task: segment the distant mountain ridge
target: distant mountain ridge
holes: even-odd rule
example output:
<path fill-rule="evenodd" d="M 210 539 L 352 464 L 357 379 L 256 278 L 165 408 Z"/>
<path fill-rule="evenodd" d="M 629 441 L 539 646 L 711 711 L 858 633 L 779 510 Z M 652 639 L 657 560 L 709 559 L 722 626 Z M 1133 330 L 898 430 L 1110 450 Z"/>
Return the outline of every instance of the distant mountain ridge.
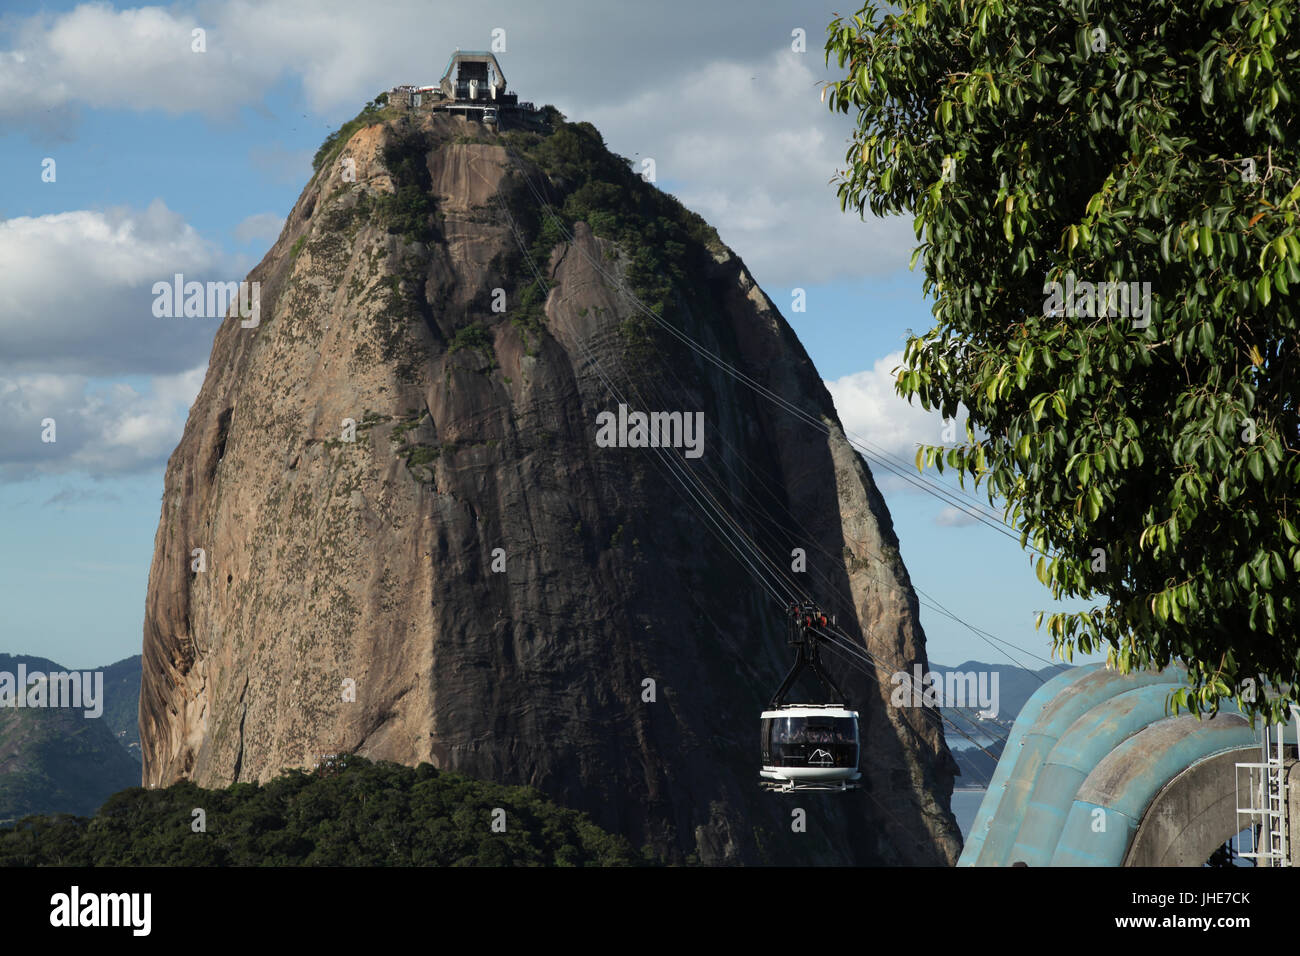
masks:
<path fill-rule="evenodd" d="M 1001 722 L 1010 724 L 1035 691 L 1050 679 L 1063 671 L 1073 669 L 1073 665 L 1053 664 L 1034 670 L 1010 664 L 995 664 L 973 660 L 967 660 L 957 665 L 951 666 L 931 662 L 930 671 L 941 676 L 950 673 L 982 673 L 998 675 L 999 705 L 997 719 Z"/>
<path fill-rule="evenodd" d="M 141 782 L 137 715 L 141 659 L 139 655 L 98 668 L 68 668 L 48 659 L 31 655 L 0 654 L 0 671 L 17 675 L 20 664 L 30 672 L 98 671 L 103 673 L 103 712 L 98 718 L 86 717 L 81 709 L 67 708 L 0 707 L 0 826 L 33 814 L 71 813 L 89 816 L 112 794 Z"/>
<path fill-rule="evenodd" d="M 118 741 L 138 763 L 141 759 L 138 716 L 139 693 L 141 678 L 142 656 L 137 654 L 102 668 L 104 675 L 105 710 L 103 716 Z"/>

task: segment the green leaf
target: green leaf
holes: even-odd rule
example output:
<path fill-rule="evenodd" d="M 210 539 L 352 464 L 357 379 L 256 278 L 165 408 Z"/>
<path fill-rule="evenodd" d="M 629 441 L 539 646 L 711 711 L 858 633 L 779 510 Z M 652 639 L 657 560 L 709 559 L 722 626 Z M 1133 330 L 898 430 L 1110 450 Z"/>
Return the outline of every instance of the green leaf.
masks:
<path fill-rule="evenodd" d="M 1272 286 L 1268 275 L 1264 275 L 1256 284 L 1256 296 L 1263 305 L 1267 306 L 1271 299 Z"/>

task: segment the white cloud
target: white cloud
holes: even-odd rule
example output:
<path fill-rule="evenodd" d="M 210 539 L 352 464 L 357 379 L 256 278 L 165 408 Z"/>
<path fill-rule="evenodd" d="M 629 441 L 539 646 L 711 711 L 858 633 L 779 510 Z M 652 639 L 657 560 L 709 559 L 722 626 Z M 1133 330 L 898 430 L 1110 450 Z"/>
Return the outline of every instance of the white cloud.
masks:
<path fill-rule="evenodd" d="M 273 5 L 251 0 L 115 9 L 107 3 L 87 3 L 57 15 L 44 14 L 16 22 L 9 50 L 0 51 L 0 115 L 33 120 L 46 110 L 76 105 L 232 117 L 239 106 L 259 102 L 285 74 L 299 76 L 308 107 L 316 112 L 346 106 L 405 79 L 436 80 L 439 60 L 465 39 L 488 36 L 483 13 L 462 8 L 438 9 L 420 0 L 387 3 L 378 17 L 374 6 L 343 0 L 281 0 Z M 511 18 L 515 24 L 545 19 L 542 11 L 527 11 Z M 195 28 L 205 30 L 203 52 L 193 50 Z M 431 43 L 431 37 L 445 37 L 445 45 Z"/>
<path fill-rule="evenodd" d="M 431 4 L 424 0 L 388 0 L 380 7 L 351 0 L 207 0 L 117 10 L 109 3 L 84 3 L 69 11 L 12 19 L 0 25 L 10 36 L 0 53 L 0 115 L 38 122 L 48 110 L 74 105 L 232 116 L 240 106 L 257 103 L 285 76 L 300 78 L 305 101 L 311 110 L 355 109 L 371 95 L 398 82 L 436 82 L 453 48 L 487 48 L 496 29 L 506 30 L 503 68 L 524 97 L 542 102 L 598 104 L 623 100 L 662 78 L 675 77 L 713 59 L 735 59 L 778 48 L 789 50 L 792 12 L 782 5 L 757 5 L 738 18 L 734 8 L 688 0 L 661 0 L 656 4 L 611 4 L 597 0 L 550 0 L 546 3 Z M 833 3 L 814 0 L 797 11 L 811 49 L 800 58 L 819 62 L 818 33 L 833 16 Z M 206 53 L 192 51 L 192 30 L 205 29 Z"/>
<path fill-rule="evenodd" d="M 100 489 L 92 488 L 65 488 L 50 496 L 43 504 L 42 507 L 53 507 L 65 510 L 77 505 L 89 502 L 96 502 L 115 503 L 121 500 L 117 494 Z"/>
<path fill-rule="evenodd" d="M 966 441 L 965 430 L 966 408 L 959 405 L 957 420 L 946 423 L 939 411 L 925 411 L 915 399 L 910 403 L 896 393 L 894 370 L 903 364 L 903 353 L 900 349 L 876 361 L 870 369 L 850 374 L 824 383 L 830 393 L 847 436 L 874 456 L 885 456 L 893 467 L 917 479 L 923 480 L 914 467 L 918 445 L 952 445 Z M 915 486 L 873 463 L 869 456 L 875 478 L 888 490 L 916 490 Z M 936 480 L 955 486 L 932 469 L 926 469 L 923 481 L 930 482 Z M 956 524 L 957 520 L 945 520 L 940 512 L 938 524 Z"/>
<path fill-rule="evenodd" d="M 943 527 L 962 527 L 977 524 L 979 520 L 969 513 L 958 509 L 952 506 L 944 507 L 935 517 L 934 524 Z"/>
<path fill-rule="evenodd" d="M 176 272 L 200 281 L 243 278 L 226 271 L 235 265 L 158 199 L 143 211 L 120 208 L 97 211 L 83 210 L 0 221 L 0 324 L 0 370 L 91 374 L 168 373 L 191 367 L 207 355 L 218 321 L 209 319 L 161 320 L 152 315 L 152 283 L 171 280 Z"/>
<path fill-rule="evenodd" d="M 178 374 L 152 377 L 146 390 L 119 382 L 103 385 L 80 375 L 34 374 L 0 378 L 0 479 L 7 481 L 76 471 L 97 477 L 161 468 L 180 438 L 189 408 L 203 383 L 205 364 Z M 42 441 L 44 419 L 55 420 L 55 442 Z"/>
<path fill-rule="evenodd" d="M 152 314 L 152 283 L 171 280 L 176 272 L 197 280 L 232 278 L 226 259 L 178 215 L 156 200 L 146 209 L 83 210 L 0 221 L 0 327 L 0 480 L 73 472 L 99 477 L 161 467 L 179 439 L 189 407 L 201 386 L 212 338 L 219 323 L 216 319 L 158 319 Z M 55 420 L 56 442 L 42 442 L 43 419 Z"/>
<path fill-rule="evenodd" d="M 196 112 L 215 118 L 233 118 L 241 106 L 258 104 L 285 75 L 300 76 L 308 108 L 319 111 L 349 106 L 402 79 L 391 74 L 395 63 L 424 64 L 421 79 L 430 72 L 429 35 L 437 32 L 444 13 L 416 0 L 392 4 L 378 17 L 373 7 L 344 0 L 284 0 L 273 5 L 247 0 L 115 9 L 108 3 L 86 3 L 66 12 L 11 21 L 8 49 L 0 49 L 0 118 L 38 125 L 50 110 L 62 113 L 79 106 L 161 111 L 171 115 Z M 204 31 L 201 50 L 194 50 L 196 28 Z M 405 20 L 410 29 L 393 29 Z M 449 34 L 447 51 L 456 46 Z"/>
<path fill-rule="evenodd" d="M 707 63 L 626 101 L 596 109 L 583 116 L 599 128 L 613 149 L 633 158 L 637 170 L 643 157 L 654 157 L 657 180 L 717 228 L 724 241 L 738 251 L 762 286 L 806 286 L 848 276 L 881 275 L 906 267 L 916 241 L 910 222 L 899 217 L 863 220 L 841 211 L 830 177 L 843 163 L 849 126 L 843 117 L 830 113 L 820 101 L 819 73 L 812 70 L 807 57 L 780 50 L 752 61 Z"/>
<path fill-rule="evenodd" d="M 648 9 L 565 0 L 488 11 L 456 5 L 440 10 L 417 0 L 390 3 L 378 18 L 371 7 L 346 0 L 288 0 L 272 5 L 244 0 L 190 6 L 182 4 L 117 10 L 99 3 L 16 21 L 7 50 L 0 49 L 0 119 L 48 124 L 69 109 L 86 106 L 234 117 L 242 106 L 262 106 L 266 95 L 287 77 L 300 81 L 305 106 L 314 113 L 351 114 L 361 103 L 397 82 L 434 82 L 453 47 L 485 46 L 494 27 L 508 29 L 503 67 L 523 98 L 555 103 L 574 119 L 594 122 L 617 151 L 656 158 L 659 179 L 719 229 L 764 286 L 805 286 L 842 277 L 887 273 L 905 266 L 915 241 L 908 221 L 858 218 L 841 212 L 830 179 L 843 162 L 850 121 L 821 104 L 819 82 L 828 76 L 816 51 L 819 28 L 831 19 L 831 6 L 799 10 L 813 51 L 797 55 L 789 49 L 790 12 L 757 8 L 738 20 L 730 10 L 669 0 Z M 266 146 L 253 160 L 280 176 L 287 161 L 305 175 L 305 165 Z M 206 53 L 191 52 L 191 30 L 206 29 Z"/>
<path fill-rule="evenodd" d="M 107 4 L 83 4 L 63 14 L 32 17 L 18 25 L 14 46 L 0 56 L 0 116 L 18 117 L 74 102 L 100 108 L 129 105 L 133 109 L 159 109 L 172 114 L 197 110 L 229 115 L 234 104 L 257 97 L 278 71 L 265 63 L 242 63 L 238 49 L 222 43 L 221 31 L 212 31 L 207 38 L 208 53 L 192 52 L 192 29 L 212 26 L 192 16 L 153 6 L 116 11 Z"/>
<path fill-rule="evenodd" d="M 267 212 L 250 215 L 243 220 L 232 230 L 235 237 L 240 243 L 247 243 L 258 239 L 272 242 L 277 239 L 284 226 L 285 218 L 274 213 Z"/>
<path fill-rule="evenodd" d="M 866 441 L 873 452 L 882 452 L 910 463 L 914 461 L 918 444 L 940 444 L 943 440 L 944 420 L 937 411 L 925 411 L 916 400 L 910 403 L 896 393 L 894 370 L 903 363 L 903 353 L 900 349 L 876 361 L 870 369 L 850 374 L 824 383 L 832 396 L 846 433 L 855 434 Z M 958 437 L 964 438 L 964 431 L 958 431 Z"/>

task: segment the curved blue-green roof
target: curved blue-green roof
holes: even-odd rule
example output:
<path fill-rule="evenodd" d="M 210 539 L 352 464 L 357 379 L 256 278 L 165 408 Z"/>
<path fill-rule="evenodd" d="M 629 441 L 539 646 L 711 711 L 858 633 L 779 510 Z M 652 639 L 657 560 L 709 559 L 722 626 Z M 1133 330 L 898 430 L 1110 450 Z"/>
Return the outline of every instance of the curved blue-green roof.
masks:
<path fill-rule="evenodd" d="M 1018 714 L 1001 757 L 966 840 L 958 865 L 974 865 L 981 853 L 988 833 L 998 814 L 1002 797 L 1006 792 L 1016 765 L 1014 756 L 1020 753 L 1027 728 L 1035 722 L 1045 706 L 1065 687 L 1075 680 L 1080 672 L 1094 671 L 1102 665 L 1088 665 L 1075 670 L 1063 671 L 1050 679 L 1029 698 Z"/>
<path fill-rule="evenodd" d="M 1221 713 L 1213 718 L 1198 719 L 1194 714 L 1161 719 L 1119 745 L 1097 765 L 1079 789 L 1070 808 L 1068 819 L 1050 861 L 1053 866 L 1120 866 L 1145 811 L 1161 788 L 1189 766 L 1220 753 L 1257 747 L 1258 734 L 1239 714 Z"/>
<path fill-rule="evenodd" d="M 1181 668 L 1120 674 L 1099 664 L 1067 670 L 1048 681 L 1032 696 L 1018 716 L 990 787 L 959 861 L 959 865 L 1006 866 L 1018 859 L 1012 855 L 1040 774 L 1059 738 L 1081 718 L 1113 697 L 1140 688 L 1163 703 L 1169 691 L 1182 682 Z M 1069 804 L 1061 809 L 1063 816 Z"/>
<path fill-rule="evenodd" d="M 1028 865 L 1120 865 L 1144 814 L 1159 790 L 1189 767 L 1224 752 L 1255 747 L 1258 735 L 1239 714 L 1169 717 L 1165 706 L 1171 692 L 1184 685 L 1185 673 L 1180 666 L 1123 675 L 1096 664 L 1063 672 L 1044 684 L 1021 709 L 957 865 L 1004 866 L 1020 861 Z"/>
<path fill-rule="evenodd" d="M 1061 735 L 1047 756 L 1036 780 L 1011 853 L 1012 860 L 1020 860 L 1031 866 L 1049 865 L 1075 796 L 1091 771 L 1115 748 L 1153 722 L 1165 718 L 1167 685 L 1160 683 L 1131 688 L 1101 702 L 1078 717 Z"/>

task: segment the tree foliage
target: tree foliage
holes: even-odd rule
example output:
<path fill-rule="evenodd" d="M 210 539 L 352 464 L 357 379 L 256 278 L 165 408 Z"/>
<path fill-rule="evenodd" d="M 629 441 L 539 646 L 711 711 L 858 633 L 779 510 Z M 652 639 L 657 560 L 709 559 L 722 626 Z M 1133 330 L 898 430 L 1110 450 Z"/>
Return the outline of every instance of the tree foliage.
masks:
<path fill-rule="evenodd" d="M 434 242 L 439 234 L 432 221 L 437 209 L 427 157 L 433 141 L 428 134 L 415 128 L 406 116 L 402 121 L 392 126 L 383 149 L 383 159 L 394 186 L 394 193 L 378 197 L 377 208 L 380 217 L 386 224 L 389 233 L 402 235 L 413 242 Z"/>
<path fill-rule="evenodd" d="M 584 814 L 556 806 L 535 789 L 480 782 L 424 764 L 414 768 L 341 754 L 310 773 L 294 770 L 262 785 L 239 783 L 225 789 L 207 790 L 186 781 L 161 789 L 130 788 L 111 797 L 92 818 L 63 815 L 25 818 L 12 828 L 0 830 L 0 866 L 247 865 L 411 866 L 538 865 L 610 866 L 639 865 L 654 861 L 633 851 L 625 839 L 602 830 Z M 505 832 L 492 830 L 493 810 L 504 809 Z M 195 808 L 205 811 L 205 832 L 194 832 Z"/>
<path fill-rule="evenodd" d="M 830 24 L 826 58 L 844 72 L 826 91 L 830 108 L 855 115 L 856 126 L 837 187 L 844 209 L 912 214 L 936 326 L 909 341 L 896 384 L 900 394 L 951 417 L 967 407 L 966 441 L 956 448 L 922 447 L 917 466 L 953 467 L 1002 503 L 1053 595 L 1098 600 L 1090 610 L 1046 617 L 1053 646 L 1065 656 L 1101 649 L 1122 670 L 1184 661 L 1189 685 L 1174 695 L 1172 706 L 1216 709 L 1225 698 L 1282 720 L 1300 669 L 1297 610 L 1300 594 L 1298 359 L 1295 285 L 1300 290 L 1300 165 L 1296 153 L 1297 12 L 1293 5 L 1252 0 L 1039 0 L 928 0 L 891 12 L 874 2 Z M 1081 294 L 1065 302 L 1048 291 L 1052 283 L 1151 283 L 1147 315 Z"/>

